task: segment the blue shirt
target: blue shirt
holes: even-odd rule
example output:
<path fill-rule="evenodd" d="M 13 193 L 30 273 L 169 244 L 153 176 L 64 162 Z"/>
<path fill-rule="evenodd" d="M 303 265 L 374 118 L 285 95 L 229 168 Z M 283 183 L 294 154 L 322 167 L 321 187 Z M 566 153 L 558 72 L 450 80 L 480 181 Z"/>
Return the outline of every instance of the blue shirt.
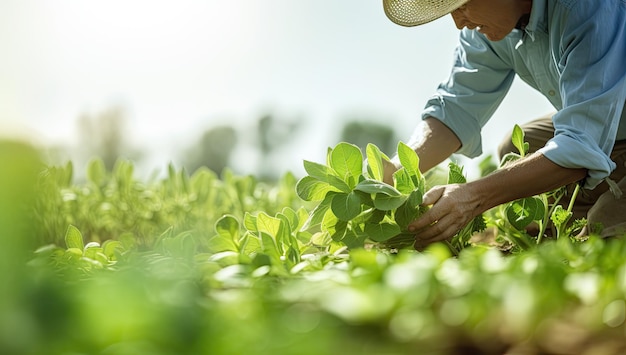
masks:
<path fill-rule="evenodd" d="M 615 141 L 626 139 L 626 111 L 624 107 L 626 100 L 626 0 L 533 0 L 529 21 L 524 30 L 513 30 L 504 40 L 492 42 L 475 30 L 463 29 L 460 34 L 460 43 L 455 52 L 455 61 L 450 77 L 438 87 L 436 95 L 429 100 L 422 114 L 422 118 L 431 117 L 439 119 L 457 135 L 463 145 L 458 153 L 474 158 L 482 153 L 481 129 L 491 117 L 508 91 L 516 74 L 524 81 L 544 95 L 558 111 L 553 118 L 556 134 L 540 151 L 546 158 L 563 167 L 588 169 L 585 188 L 594 188 L 616 168 L 610 157 Z"/>

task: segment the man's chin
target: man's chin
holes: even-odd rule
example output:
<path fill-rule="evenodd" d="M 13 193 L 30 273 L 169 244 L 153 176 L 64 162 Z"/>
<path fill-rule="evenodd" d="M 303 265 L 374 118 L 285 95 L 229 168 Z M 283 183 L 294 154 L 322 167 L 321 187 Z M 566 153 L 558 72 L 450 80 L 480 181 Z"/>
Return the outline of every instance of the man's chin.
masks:
<path fill-rule="evenodd" d="M 496 35 L 487 33 L 483 33 L 488 40 L 494 42 L 499 41 L 505 38 L 507 36 L 505 35 L 499 35 L 501 34 Z"/>
<path fill-rule="evenodd" d="M 490 41 L 494 42 L 499 41 L 505 38 L 508 34 L 500 33 L 494 33 L 487 31 L 483 31 L 483 29 L 482 28 L 478 28 L 477 31 L 478 31 L 482 34 Z"/>

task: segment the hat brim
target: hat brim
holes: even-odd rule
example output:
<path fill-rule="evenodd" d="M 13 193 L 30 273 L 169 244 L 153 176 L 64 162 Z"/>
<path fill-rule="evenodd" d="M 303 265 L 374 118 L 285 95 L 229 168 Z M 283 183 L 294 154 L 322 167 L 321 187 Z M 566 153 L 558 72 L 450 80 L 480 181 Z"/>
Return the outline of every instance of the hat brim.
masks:
<path fill-rule="evenodd" d="M 407 27 L 412 27 L 428 23 L 440 18 L 454 11 L 470 0 L 383 0 L 384 11 L 387 17 L 393 22 L 399 25 Z"/>

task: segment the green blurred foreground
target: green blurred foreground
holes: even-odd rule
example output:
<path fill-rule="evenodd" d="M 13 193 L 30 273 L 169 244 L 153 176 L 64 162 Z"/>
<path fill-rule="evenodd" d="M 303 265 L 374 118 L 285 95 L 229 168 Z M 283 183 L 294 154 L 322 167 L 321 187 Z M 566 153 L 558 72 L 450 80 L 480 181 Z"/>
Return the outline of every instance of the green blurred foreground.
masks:
<path fill-rule="evenodd" d="M 142 183 L 133 177 L 133 165 L 120 160 L 112 173 L 106 171 L 97 159 L 88 167 L 86 183 L 73 182 L 72 167 L 44 167 L 34 149 L 19 143 L 5 142 L 0 143 L 0 244 L 0 271 L 4 288 L 0 296 L 0 354 L 500 354 L 504 353 L 615 354 L 626 353 L 626 244 L 622 239 L 607 241 L 592 238 L 581 243 L 565 236 L 505 255 L 499 248 L 482 245 L 469 246 L 453 256 L 448 245 L 438 244 L 421 253 L 402 248 L 399 252 L 365 240 L 364 246 L 347 248 L 341 239 L 319 231 L 327 227 L 335 231 L 341 220 L 322 222 L 319 228 L 308 228 L 315 205 L 301 200 L 296 193 L 296 178 L 286 173 L 278 184 L 266 185 L 249 176 L 235 176 L 227 171 L 220 177 L 205 169 L 190 175 L 170 167 L 167 178 Z M 489 227 L 503 222 L 487 216 Z"/>

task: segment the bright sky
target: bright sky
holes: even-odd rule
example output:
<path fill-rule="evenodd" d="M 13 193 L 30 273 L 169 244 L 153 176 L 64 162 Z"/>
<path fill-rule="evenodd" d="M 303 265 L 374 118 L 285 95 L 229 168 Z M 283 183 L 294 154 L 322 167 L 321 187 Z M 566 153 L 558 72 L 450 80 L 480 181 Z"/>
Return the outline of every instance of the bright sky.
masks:
<path fill-rule="evenodd" d="M 425 102 L 449 70 L 458 32 L 449 16 L 417 28 L 404 28 L 391 23 L 384 15 L 381 0 L 171 0 L 1 0 L 0 5 L 0 45 L 0 135 L 27 134 L 39 142 L 76 146 L 76 118 L 83 113 L 97 114 L 112 106 L 121 105 L 125 108 L 134 145 L 151 153 L 148 157 L 153 169 L 163 169 L 196 139 L 201 131 L 219 124 L 237 124 L 244 133 L 247 126 L 266 112 L 285 119 L 298 118 L 305 120 L 304 133 L 297 138 L 297 146 L 284 150 L 277 168 L 301 173 L 302 159 L 323 161 L 326 147 L 336 142 L 340 127 L 336 121 L 352 113 L 385 119 L 408 137 Z M 484 151 L 493 152 L 505 130 L 551 110 L 547 101 L 518 81 L 484 132 Z M 232 164 L 240 170 L 255 171 L 248 162 L 255 152 L 247 150 Z"/>

